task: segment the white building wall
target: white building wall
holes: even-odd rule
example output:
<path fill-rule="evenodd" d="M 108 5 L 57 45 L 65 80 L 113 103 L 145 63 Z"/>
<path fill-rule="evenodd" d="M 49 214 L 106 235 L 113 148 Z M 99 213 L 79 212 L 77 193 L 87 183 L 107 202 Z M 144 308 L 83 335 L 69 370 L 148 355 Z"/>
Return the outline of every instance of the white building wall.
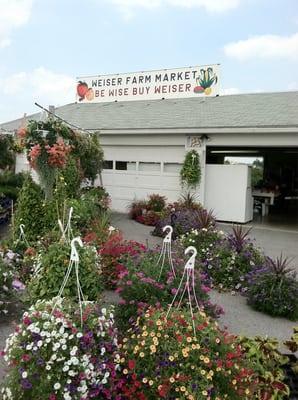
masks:
<path fill-rule="evenodd" d="M 263 132 L 252 131 L 248 133 L 242 132 L 235 133 L 202 131 L 198 133 L 187 133 L 180 129 L 178 134 L 175 130 L 166 134 L 159 132 L 133 133 L 101 134 L 100 139 L 105 155 L 105 160 L 113 160 L 113 170 L 104 170 L 102 176 L 104 185 L 112 197 L 112 209 L 125 212 L 129 203 L 135 199 L 142 199 L 152 193 L 159 193 L 166 196 L 169 201 L 177 200 L 181 193 L 178 167 L 182 164 L 186 151 L 194 147 L 200 155 L 201 163 L 201 185 L 197 190 L 198 200 L 204 204 L 206 171 L 206 146 L 246 146 L 263 147 L 267 146 L 298 147 L 298 132 Z M 29 166 L 24 155 L 17 155 L 16 171 L 28 170 Z M 125 161 L 130 162 L 126 170 L 120 171 L 115 168 L 116 161 Z M 140 163 L 159 163 L 160 167 L 156 171 L 156 166 L 145 165 Z M 207 139 L 202 139 L 202 135 L 207 135 Z"/>

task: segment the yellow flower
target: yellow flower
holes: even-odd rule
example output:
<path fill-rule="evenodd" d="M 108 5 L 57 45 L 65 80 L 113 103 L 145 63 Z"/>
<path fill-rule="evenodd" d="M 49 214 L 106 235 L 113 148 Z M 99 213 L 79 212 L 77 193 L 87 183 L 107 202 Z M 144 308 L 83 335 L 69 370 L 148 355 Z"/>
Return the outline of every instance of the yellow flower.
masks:
<path fill-rule="evenodd" d="M 148 332 L 146 331 L 145 330 L 142 334 L 142 336 L 146 337 L 147 335 L 148 337 Z"/>
<path fill-rule="evenodd" d="M 151 380 L 148 382 L 151 387 L 154 383 L 153 380 Z"/>
<path fill-rule="evenodd" d="M 250 392 L 249 389 L 246 389 L 245 391 L 245 395 L 246 393 L 247 395 L 251 393 Z"/>
<path fill-rule="evenodd" d="M 181 386 L 180 389 L 181 392 L 185 392 L 186 390 L 187 389 L 183 386 Z"/>
<path fill-rule="evenodd" d="M 156 352 L 156 346 L 155 345 L 151 345 L 150 348 L 151 352 L 154 353 Z"/>
<path fill-rule="evenodd" d="M 203 377 L 206 373 L 206 371 L 205 370 L 201 370 L 200 372 L 202 376 L 203 374 Z"/>
<path fill-rule="evenodd" d="M 201 354 L 199 358 L 202 362 L 203 361 L 205 357 L 202 355 Z"/>
<path fill-rule="evenodd" d="M 232 384 L 235 385 L 237 384 L 237 382 L 234 378 L 234 380 L 232 380 Z"/>
<path fill-rule="evenodd" d="M 154 331 L 153 333 L 152 331 L 150 334 L 151 337 L 154 337 L 155 335 Z"/>
<path fill-rule="evenodd" d="M 140 352 L 139 356 L 142 358 L 146 355 L 142 352 Z"/>
<path fill-rule="evenodd" d="M 203 390 L 202 393 L 205 397 L 206 396 L 208 395 L 208 392 L 205 390 Z"/>
<path fill-rule="evenodd" d="M 126 370 L 125 368 L 123 371 L 124 374 L 127 374 L 128 372 L 127 368 Z"/>
<path fill-rule="evenodd" d="M 157 337 L 161 337 L 161 333 L 159 331 L 157 334 Z"/>
<path fill-rule="evenodd" d="M 204 358 L 204 363 L 208 364 L 210 361 L 211 360 L 207 357 Z"/>
<path fill-rule="evenodd" d="M 169 361 L 174 361 L 174 357 L 173 356 L 169 356 Z"/>
<path fill-rule="evenodd" d="M 220 339 L 218 338 L 216 338 L 215 341 L 218 345 L 220 343 Z"/>
<path fill-rule="evenodd" d="M 143 378 L 142 382 L 146 384 L 148 381 L 148 379 L 147 378 Z"/>
<path fill-rule="evenodd" d="M 158 326 L 162 325 L 162 323 L 159 319 L 158 321 L 157 319 L 156 324 Z"/>
<path fill-rule="evenodd" d="M 173 377 L 172 377 L 169 379 L 171 383 L 174 383 L 175 382 L 175 378 Z"/>
<path fill-rule="evenodd" d="M 187 337 L 187 341 L 188 343 L 192 342 L 192 338 L 191 337 Z"/>

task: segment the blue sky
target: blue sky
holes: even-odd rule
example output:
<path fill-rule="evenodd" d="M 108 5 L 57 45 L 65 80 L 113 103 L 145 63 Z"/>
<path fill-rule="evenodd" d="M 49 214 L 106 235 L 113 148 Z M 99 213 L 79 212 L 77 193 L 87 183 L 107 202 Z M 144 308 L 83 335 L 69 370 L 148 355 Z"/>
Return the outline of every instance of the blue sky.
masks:
<path fill-rule="evenodd" d="M 38 110 L 34 104 L 35 100 L 45 106 L 52 104 L 57 106 L 75 101 L 75 80 L 76 76 L 181 67 L 193 65 L 221 63 L 221 94 L 298 90 L 298 0 L 0 0 L 0 122 L 4 122 Z"/>

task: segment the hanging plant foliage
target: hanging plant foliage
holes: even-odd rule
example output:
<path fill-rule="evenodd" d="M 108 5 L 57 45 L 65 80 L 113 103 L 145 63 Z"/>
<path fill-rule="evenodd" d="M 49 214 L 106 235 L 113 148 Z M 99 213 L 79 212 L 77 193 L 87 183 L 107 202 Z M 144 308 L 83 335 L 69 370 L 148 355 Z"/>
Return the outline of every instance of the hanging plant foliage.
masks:
<path fill-rule="evenodd" d="M 76 132 L 63 123 L 55 119 L 50 118 L 46 121 L 38 121 L 30 120 L 26 128 L 21 128 L 17 134 L 22 140 L 23 147 L 27 152 L 27 157 L 31 166 L 38 174 L 40 180 L 40 184 L 45 194 L 46 199 L 51 198 L 53 190 L 58 174 L 66 168 L 69 162 L 75 165 L 81 178 L 89 178 L 93 181 L 101 171 L 103 157 L 103 153 L 96 134 L 92 134 Z"/>
<path fill-rule="evenodd" d="M 189 188 L 193 188 L 200 184 L 201 177 L 200 158 L 198 152 L 195 150 L 191 150 L 186 154 L 182 168 L 180 172 L 180 177 L 182 186 L 185 186 Z"/>

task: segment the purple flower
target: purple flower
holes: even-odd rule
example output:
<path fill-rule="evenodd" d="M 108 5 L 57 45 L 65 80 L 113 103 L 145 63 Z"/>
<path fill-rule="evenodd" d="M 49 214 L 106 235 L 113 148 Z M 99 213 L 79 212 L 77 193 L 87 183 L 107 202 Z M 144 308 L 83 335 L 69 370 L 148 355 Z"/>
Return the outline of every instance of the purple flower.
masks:
<path fill-rule="evenodd" d="M 23 379 L 22 378 L 21 383 L 22 388 L 28 390 L 32 388 L 32 386 L 31 382 L 27 379 Z"/>

